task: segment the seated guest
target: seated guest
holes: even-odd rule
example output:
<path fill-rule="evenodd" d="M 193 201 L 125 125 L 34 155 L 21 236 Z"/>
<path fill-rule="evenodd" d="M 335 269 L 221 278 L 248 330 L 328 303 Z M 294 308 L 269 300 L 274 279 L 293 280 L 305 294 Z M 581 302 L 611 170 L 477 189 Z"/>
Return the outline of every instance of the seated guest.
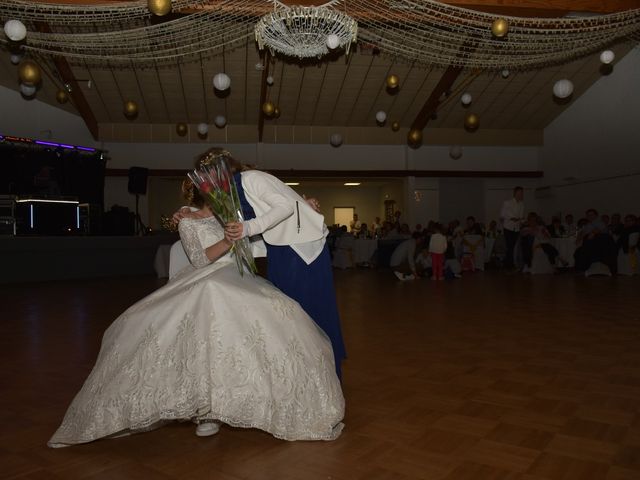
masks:
<path fill-rule="evenodd" d="M 568 213 L 565 217 L 565 221 L 563 226 L 565 231 L 566 236 L 572 236 L 576 235 L 577 231 L 578 228 L 574 222 L 574 220 L 573 215 L 569 214 Z"/>
<path fill-rule="evenodd" d="M 566 231 L 564 227 L 561 223 L 561 221 L 559 217 L 554 216 L 552 219 L 552 223 L 547 230 L 552 238 L 562 238 L 566 236 Z"/>
<path fill-rule="evenodd" d="M 477 223 L 475 217 L 469 215 L 466 220 L 466 227 L 464 231 L 464 235 L 481 235 L 483 234 L 481 225 Z"/>
<path fill-rule="evenodd" d="M 488 238 L 497 238 L 500 233 L 497 222 L 493 219 L 489 224 L 489 225 L 484 235 Z"/>
<path fill-rule="evenodd" d="M 389 264 L 397 278 L 401 280 L 413 280 L 419 278 L 415 261 L 416 253 L 421 251 L 421 248 L 424 243 L 424 236 L 420 235 L 414 235 L 413 237 L 404 241 L 398 245 L 391 256 Z"/>
<path fill-rule="evenodd" d="M 411 229 L 410 228 L 408 224 L 404 223 L 400 225 L 400 230 L 399 228 L 400 235 L 402 235 L 406 237 L 406 238 L 410 238 L 412 235 Z"/>
<path fill-rule="evenodd" d="M 368 229 L 368 227 L 366 223 L 362 223 L 358 232 L 357 231 L 355 237 L 363 239 L 371 238 L 371 233 Z"/>
<path fill-rule="evenodd" d="M 629 252 L 629 238 L 632 233 L 640 232 L 640 224 L 638 224 L 635 216 L 630 214 L 625 216 L 624 223 L 621 229 L 616 243 L 619 251 L 620 250 L 627 255 Z"/>
<path fill-rule="evenodd" d="M 619 237 L 626 225 L 622 223 L 621 216 L 618 212 L 611 215 L 611 221 L 609 225 L 609 232 L 616 237 Z M 626 222 L 626 216 L 625 218 L 625 224 Z"/>
<path fill-rule="evenodd" d="M 586 211 L 587 222 L 577 235 L 577 244 L 580 244 L 574 255 L 575 261 L 575 268 L 579 271 L 585 271 L 595 262 L 601 262 L 607 265 L 612 273 L 616 273 L 617 269 L 617 248 L 611 235 L 609 234 L 607 226 L 598 215 L 598 212 L 594 209 L 590 209 Z"/>
<path fill-rule="evenodd" d="M 375 217 L 374 221 L 371 225 L 370 231 L 374 237 L 380 237 L 382 232 L 382 225 L 380 217 Z"/>

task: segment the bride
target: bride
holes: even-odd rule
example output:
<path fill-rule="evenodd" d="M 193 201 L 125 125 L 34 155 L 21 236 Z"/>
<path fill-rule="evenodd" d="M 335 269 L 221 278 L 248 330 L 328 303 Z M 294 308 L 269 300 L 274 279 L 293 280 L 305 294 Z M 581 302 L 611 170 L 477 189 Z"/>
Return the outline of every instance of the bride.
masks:
<path fill-rule="evenodd" d="M 199 423 L 198 434 L 204 435 L 217 433 L 219 421 L 235 427 L 258 428 L 284 440 L 333 440 L 339 436 L 343 426 L 344 398 L 336 373 L 330 341 L 298 304 L 264 280 L 246 273 L 242 278 L 229 251 L 231 245 L 224 237 L 224 230 L 194 189 L 190 189 L 192 204 L 200 209 L 193 218 L 184 218 L 179 225 L 180 237 L 192 265 L 186 268 L 166 285 L 126 310 L 105 332 L 96 365 L 71 404 L 60 426 L 48 443 L 49 447 L 62 447 L 154 428 L 170 420 L 191 420 Z"/>

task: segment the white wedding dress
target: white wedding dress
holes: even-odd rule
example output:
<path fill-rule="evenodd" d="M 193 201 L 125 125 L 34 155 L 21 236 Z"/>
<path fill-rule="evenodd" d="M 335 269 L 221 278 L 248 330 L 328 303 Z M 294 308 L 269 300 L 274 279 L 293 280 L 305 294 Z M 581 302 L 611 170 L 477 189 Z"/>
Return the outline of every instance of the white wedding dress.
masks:
<path fill-rule="evenodd" d="M 281 440 L 332 440 L 338 437 L 343 427 L 344 401 L 340 383 L 336 375 L 330 341 L 298 304 L 262 278 L 246 273 L 241 277 L 232 255 L 226 254 L 211 265 L 203 250 L 223 237 L 223 229 L 214 217 L 200 219 L 183 219 L 179 226 L 182 242 L 193 266 L 187 267 L 166 285 L 127 309 L 105 332 L 100 352 L 94 368 L 70 406 L 61 425 L 47 444 L 52 447 L 61 447 L 154 428 L 170 420 L 218 420 L 231 426 L 263 429 Z"/>

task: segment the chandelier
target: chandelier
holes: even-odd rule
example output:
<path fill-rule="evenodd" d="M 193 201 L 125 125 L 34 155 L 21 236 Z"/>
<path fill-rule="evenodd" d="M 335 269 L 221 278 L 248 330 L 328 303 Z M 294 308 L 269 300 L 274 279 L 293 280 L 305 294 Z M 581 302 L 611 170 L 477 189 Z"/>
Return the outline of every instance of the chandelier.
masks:
<path fill-rule="evenodd" d="M 326 6 L 303 7 L 299 6 L 288 7 L 275 1 L 276 8 L 274 12 L 267 14 L 258 21 L 255 27 L 255 37 L 261 51 L 266 46 L 273 52 L 277 52 L 289 56 L 300 58 L 320 58 L 334 49 L 344 48 L 348 55 L 351 44 L 356 41 L 358 25 L 354 19 L 341 12 Z"/>

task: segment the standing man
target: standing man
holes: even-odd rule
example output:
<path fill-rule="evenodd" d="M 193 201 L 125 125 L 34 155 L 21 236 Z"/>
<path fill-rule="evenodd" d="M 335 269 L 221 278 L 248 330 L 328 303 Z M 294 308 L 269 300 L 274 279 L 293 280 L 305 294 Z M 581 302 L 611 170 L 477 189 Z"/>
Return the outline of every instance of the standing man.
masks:
<path fill-rule="evenodd" d="M 524 217 L 523 188 L 518 186 L 513 189 L 513 198 L 504 202 L 501 211 L 500 216 L 503 222 L 503 229 L 505 238 L 506 248 L 505 266 L 508 268 L 514 268 L 514 251 L 519 235 L 520 230 Z"/>

